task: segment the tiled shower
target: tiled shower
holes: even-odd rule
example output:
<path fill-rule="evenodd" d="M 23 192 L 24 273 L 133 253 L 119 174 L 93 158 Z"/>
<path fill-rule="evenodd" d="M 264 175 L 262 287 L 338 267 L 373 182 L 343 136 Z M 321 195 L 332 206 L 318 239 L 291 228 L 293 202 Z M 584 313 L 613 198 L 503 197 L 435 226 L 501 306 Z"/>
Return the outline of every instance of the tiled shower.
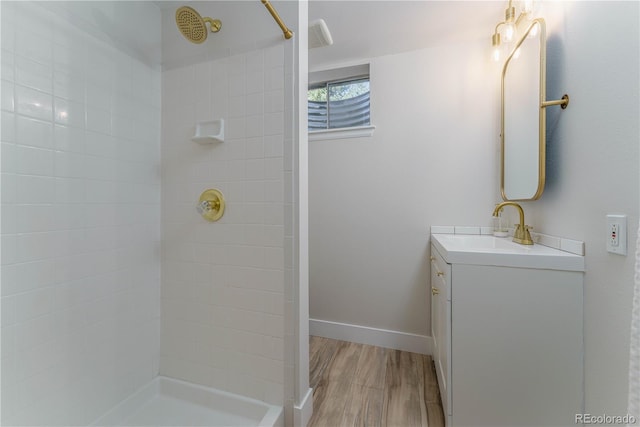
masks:
<path fill-rule="evenodd" d="M 140 32 L 149 32 L 159 41 L 163 10 L 152 2 L 1 2 L 2 27 L 1 52 L 1 204 L 2 425 L 86 425 L 159 374 L 285 406 L 286 417 L 291 424 L 294 374 L 294 182 L 293 46 L 275 38 L 218 55 L 161 68 L 148 54 L 122 42 L 117 33 L 122 19 L 137 20 Z M 227 209 L 221 221 L 206 223 L 195 210 L 199 194 L 208 188 L 219 188 L 227 198 Z M 197 121 L 225 119 L 225 142 L 202 146 L 190 140 Z"/>
<path fill-rule="evenodd" d="M 163 99 L 172 100 L 163 105 L 162 171 L 163 221 L 162 324 L 161 371 L 170 376 L 277 403 L 283 399 L 284 341 L 284 180 L 283 153 L 284 75 L 283 71 L 284 51 L 281 45 L 271 48 L 166 71 L 163 77 Z M 216 224 L 207 223 L 195 212 L 194 201 L 212 183 L 223 192 L 228 206 L 222 219 Z M 225 141 L 201 145 L 191 142 L 194 116 L 202 118 L 221 117 L 225 118 Z"/>

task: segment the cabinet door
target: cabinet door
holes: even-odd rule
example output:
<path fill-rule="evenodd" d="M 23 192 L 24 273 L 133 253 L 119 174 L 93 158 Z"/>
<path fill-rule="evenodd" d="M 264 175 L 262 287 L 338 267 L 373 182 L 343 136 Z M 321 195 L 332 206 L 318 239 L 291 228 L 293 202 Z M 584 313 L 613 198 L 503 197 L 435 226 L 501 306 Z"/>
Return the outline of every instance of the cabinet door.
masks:
<path fill-rule="evenodd" d="M 450 385 L 454 399 L 453 424 L 457 426 L 566 426 L 575 424 L 575 414 L 583 413 L 582 398 L 582 273 L 561 271 L 456 264 L 452 266 L 454 276 L 452 302 L 455 315 L 452 319 L 452 379 Z"/>
<path fill-rule="evenodd" d="M 431 268 L 431 331 L 434 345 L 433 355 L 443 407 L 446 415 L 451 415 L 452 411 L 450 382 L 451 374 L 450 370 L 451 346 L 451 268 L 438 253 L 432 245 Z"/>

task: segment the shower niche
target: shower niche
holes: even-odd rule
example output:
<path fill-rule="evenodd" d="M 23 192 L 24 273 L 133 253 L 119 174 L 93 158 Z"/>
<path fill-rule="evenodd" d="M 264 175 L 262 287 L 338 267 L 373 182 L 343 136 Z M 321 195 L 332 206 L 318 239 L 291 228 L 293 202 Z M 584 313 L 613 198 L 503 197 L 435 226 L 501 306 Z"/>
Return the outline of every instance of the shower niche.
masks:
<path fill-rule="evenodd" d="M 224 142 L 224 120 L 223 118 L 215 120 L 198 122 L 196 123 L 195 134 L 191 139 L 191 140 L 200 144 L 211 144 L 215 142 Z"/>

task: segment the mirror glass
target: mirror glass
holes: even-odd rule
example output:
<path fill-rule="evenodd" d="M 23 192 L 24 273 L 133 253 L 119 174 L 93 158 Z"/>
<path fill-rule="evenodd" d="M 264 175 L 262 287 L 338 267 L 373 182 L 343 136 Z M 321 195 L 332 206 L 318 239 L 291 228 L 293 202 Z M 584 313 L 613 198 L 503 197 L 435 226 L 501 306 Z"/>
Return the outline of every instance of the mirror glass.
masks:
<path fill-rule="evenodd" d="M 544 108 L 541 108 L 541 101 L 544 96 L 544 68 L 545 40 L 544 21 L 538 18 L 525 28 L 511 55 L 506 60 L 502 75 L 502 124 L 501 128 L 502 150 L 502 174 L 501 191 L 504 200 L 534 200 L 540 197 L 544 188 L 545 169 L 545 149 Z"/>

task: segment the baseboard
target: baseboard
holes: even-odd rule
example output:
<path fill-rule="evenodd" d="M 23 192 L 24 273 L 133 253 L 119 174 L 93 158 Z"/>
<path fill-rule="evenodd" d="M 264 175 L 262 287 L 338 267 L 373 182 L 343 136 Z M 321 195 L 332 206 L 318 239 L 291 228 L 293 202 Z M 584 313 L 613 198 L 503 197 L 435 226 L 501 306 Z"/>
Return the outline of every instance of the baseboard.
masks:
<path fill-rule="evenodd" d="M 294 427 L 306 427 L 313 413 L 313 391 L 310 387 L 307 392 L 300 405 L 294 405 Z"/>
<path fill-rule="evenodd" d="M 371 345 L 423 354 L 432 355 L 432 337 L 428 336 L 362 326 L 328 321 L 315 319 L 309 319 L 309 331 L 311 335 Z"/>

